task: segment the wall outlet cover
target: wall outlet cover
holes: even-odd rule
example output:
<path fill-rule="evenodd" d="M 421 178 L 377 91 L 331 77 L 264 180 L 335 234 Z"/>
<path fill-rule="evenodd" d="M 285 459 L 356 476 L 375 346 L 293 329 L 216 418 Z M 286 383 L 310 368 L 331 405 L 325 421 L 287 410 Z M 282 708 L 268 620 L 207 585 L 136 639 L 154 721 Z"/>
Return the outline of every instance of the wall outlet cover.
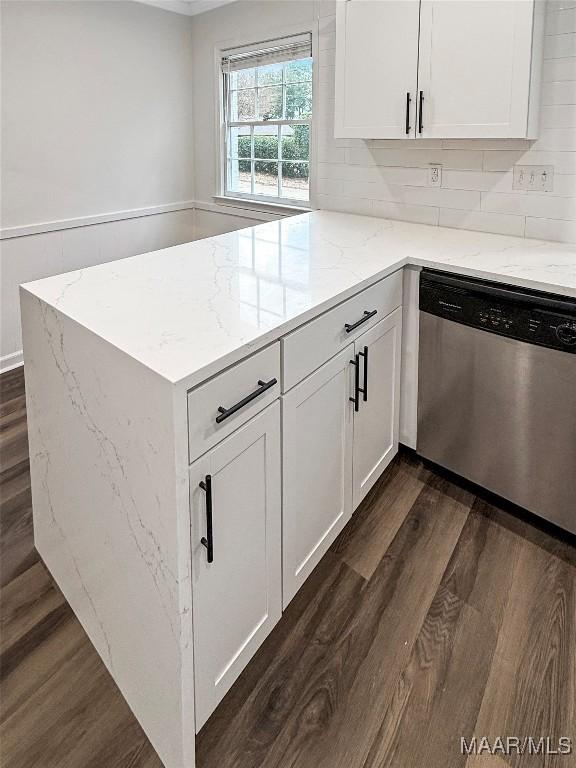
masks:
<path fill-rule="evenodd" d="M 553 192 L 554 166 L 546 165 L 515 165 L 513 169 L 513 189 L 516 190 L 542 192 Z"/>
<path fill-rule="evenodd" d="M 440 187 L 442 183 L 442 166 L 438 164 L 430 164 L 428 170 L 428 185 L 434 187 Z"/>

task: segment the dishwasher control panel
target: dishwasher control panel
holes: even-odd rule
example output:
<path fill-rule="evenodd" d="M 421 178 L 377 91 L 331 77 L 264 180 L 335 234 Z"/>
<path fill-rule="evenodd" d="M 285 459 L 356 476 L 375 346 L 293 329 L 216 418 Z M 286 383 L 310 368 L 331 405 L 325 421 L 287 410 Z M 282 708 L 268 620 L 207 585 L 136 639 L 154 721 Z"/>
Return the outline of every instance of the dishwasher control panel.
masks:
<path fill-rule="evenodd" d="M 420 311 L 510 338 L 568 352 L 576 353 L 576 301 L 568 298 L 493 282 L 426 269 L 421 272 L 420 285 Z"/>

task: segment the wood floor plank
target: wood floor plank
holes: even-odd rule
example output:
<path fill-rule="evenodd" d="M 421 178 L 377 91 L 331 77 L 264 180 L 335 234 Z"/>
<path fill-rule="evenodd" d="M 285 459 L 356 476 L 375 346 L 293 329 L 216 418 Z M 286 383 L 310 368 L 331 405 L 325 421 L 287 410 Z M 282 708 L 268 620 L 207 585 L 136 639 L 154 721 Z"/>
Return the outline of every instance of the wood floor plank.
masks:
<path fill-rule="evenodd" d="M 91 646 L 82 628 L 66 603 L 54 610 L 9 648 L 0 659 L 0 669 L 2 689 L 2 696 L 0 702 L 0 722 L 4 722 L 15 714 L 27 700 L 48 680 L 55 675 L 65 662 L 71 656 L 83 645 Z M 72 676 L 69 681 L 69 693 L 73 701 L 75 695 Z"/>
<path fill-rule="evenodd" d="M 467 759 L 466 768 L 510 768 L 509 763 L 506 762 L 505 759 L 497 755 L 479 754 L 481 755 L 472 755 Z"/>
<path fill-rule="evenodd" d="M 116 688 L 95 651 L 89 643 L 83 642 L 76 645 L 49 677 L 26 698 L 15 712 L 1 724 L 0 733 L 5 759 L 3 768 L 77 768 L 96 764 L 117 768 L 125 764 L 125 757 L 145 737 Z M 102 761 L 102 754 L 110 756 L 111 750 L 113 757 Z"/>
<path fill-rule="evenodd" d="M 0 497 L 0 586 L 4 586 L 34 564 L 38 559 L 33 540 L 32 507 L 29 466 L 27 460 L 0 473 L 1 492 Z"/>
<path fill-rule="evenodd" d="M 393 699 L 363 768 L 391 768 L 398 765 L 425 765 L 430 768 L 463 768 L 467 759 L 460 750 L 460 737 L 469 738 L 473 732 L 498 639 L 510 588 L 513 565 L 519 555 L 519 547 L 512 534 L 503 535 L 488 505 L 476 500 L 464 527 L 413 649 L 409 662 L 399 678 Z M 458 708 L 454 708 L 454 701 L 460 702 Z"/>
<path fill-rule="evenodd" d="M 2 598 L 2 614 L 0 618 L 0 653 L 4 654 L 51 613 L 65 603 L 65 599 L 60 591 L 56 588 L 52 579 L 44 565 L 38 561 L 10 583 L 3 591 Z"/>
<path fill-rule="evenodd" d="M 266 756 L 292 714 L 309 682 L 309 675 L 326 663 L 338 665 L 341 661 L 337 646 L 346 644 L 346 638 L 366 581 L 346 565 L 328 553 L 292 602 L 284 616 L 287 625 L 277 639 L 274 632 L 238 682 L 232 696 L 223 702 L 219 716 L 210 720 L 197 739 L 198 766 L 218 766 L 222 768 L 239 768 L 243 766 L 264 765 Z"/>
<path fill-rule="evenodd" d="M 466 520 L 472 496 L 464 491 L 457 500 L 447 493 L 448 483 L 441 481 L 426 485 L 364 590 L 361 601 L 345 636 L 340 639 L 330 658 L 309 673 L 307 685 L 301 692 L 298 703 L 262 764 L 263 768 L 291 766 L 302 768 L 355 768 L 364 764 L 381 722 L 381 714 L 388 708 L 394 689 L 394 684 L 407 661 L 444 570 Z"/>
<path fill-rule="evenodd" d="M 521 544 L 521 551 L 514 570 L 505 621 L 500 632 L 497 647 L 475 729 L 475 735 L 493 738 L 497 736 L 546 737 L 557 739 L 561 736 L 571 737 L 576 748 L 576 581 L 574 569 L 556 556 L 524 539 Z M 511 766 L 563 768 L 571 764 L 563 756 L 515 755 L 507 759 Z"/>
<path fill-rule="evenodd" d="M 0 402 L 5 403 L 16 397 L 21 396 L 24 392 L 24 368 L 23 366 L 13 369 L 0 375 Z"/>
<path fill-rule="evenodd" d="M 420 462 L 412 462 L 406 460 L 402 462 L 394 462 L 385 472 L 370 492 L 360 508 L 332 546 L 332 551 L 336 553 L 352 568 L 367 579 L 371 577 L 378 564 L 386 552 L 424 486 L 429 473 Z"/>

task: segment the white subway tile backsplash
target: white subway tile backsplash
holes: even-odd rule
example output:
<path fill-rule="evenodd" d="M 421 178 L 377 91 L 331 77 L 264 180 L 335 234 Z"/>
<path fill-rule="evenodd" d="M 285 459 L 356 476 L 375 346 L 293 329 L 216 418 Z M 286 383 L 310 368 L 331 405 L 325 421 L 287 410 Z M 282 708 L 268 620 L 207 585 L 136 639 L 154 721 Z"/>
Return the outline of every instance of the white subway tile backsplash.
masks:
<path fill-rule="evenodd" d="M 318 194 L 317 199 L 318 207 L 331 210 L 340 211 L 364 215 L 375 215 L 373 209 L 373 201 L 369 199 L 341 196 L 330 194 Z"/>
<path fill-rule="evenodd" d="M 439 225 L 456 228 L 469 229 L 476 231 L 493 232 L 517 236 L 523 236 L 525 227 L 525 217 L 517 215 L 503 214 L 478 211 L 466 211 L 440 208 Z"/>
<path fill-rule="evenodd" d="M 318 48 L 320 52 L 335 49 L 336 31 L 336 26 L 335 17 L 330 16 L 319 20 L 318 39 Z"/>
<path fill-rule="evenodd" d="M 576 32 L 576 8 L 567 8 L 555 11 L 553 5 L 548 10 L 546 22 L 546 35 L 559 35 L 572 32 Z"/>
<path fill-rule="evenodd" d="M 334 0 L 319 0 L 319 58 L 319 83 L 316 91 L 317 167 L 315 205 L 326 208 L 475 230 L 576 242 L 576 0 L 550 0 L 547 13 L 547 30 L 541 101 L 541 124 L 538 141 L 513 139 L 419 140 L 361 140 L 335 139 L 333 134 L 335 33 Z M 529 165 L 549 165 L 554 167 L 554 190 L 543 194 L 515 191 L 512 187 L 512 168 L 519 163 Z M 431 163 L 442 164 L 442 187 L 428 187 L 428 168 Z"/>
<path fill-rule="evenodd" d="M 544 59 L 564 58 L 565 57 L 576 56 L 576 33 L 570 33 L 568 34 L 556 35 L 552 36 L 550 35 L 545 37 L 544 46 Z"/>
<path fill-rule="evenodd" d="M 388 187 L 388 195 L 382 198 L 394 201 L 411 204 L 473 210 L 480 208 L 480 191 L 471 190 L 453 190 L 440 187 L 423 187 L 395 186 Z"/>
<path fill-rule="evenodd" d="M 576 152 L 565 152 L 543 151 L 530 150 L 524 154 L 518 162 L 531 165 L 554 165 L 555 174 L 572 174 L 576 173 Z"/>
<path fill-rule="evenodd" d="M 567 82 L 546 83 L 542 84 L 541 101 L 541 105 L 553 105 L 557 104 L 564 105 L 572 105 L 576 104 L 576 87 L 574 82 L 566 81 Z"/>
<path fill-rule="evenodd" d="M 545 218 L 565 220 L 574 220 L 576 216 L 576 199 L 551 195 L 545 193 L 541 194 L 530 192 L 510 194 L 482 192 L 481 206 L 482 210 L 502 213 L 506 213 L 539 218 Z"/>
<path fill-rule="evenodd" d="M 373 166 L 366 166 L 343 164 L 320 163 L 318 168 L 317 175 L 319 179 L 334 179 L 346 181 L 363 181 L 382 182 L 388 184 L 405 184 L 415 186 L 427 185 L 427 170 L 422 168 Z"/>
<path fill-rule="evenodd" d="M 576 243 L 576 221 L 563 221 L 544 218 L 535 218 L 527 217 L 525 236 L 535 238 L 547 240 L 555 240 L 570 243 Z"/>
<path fill-rule="evenodd" d="M 541 107 L 540 122 L 542 128 L 576 128 L 576 105 L 550 105 Z"/>
<path fill-rule="evenodd" d="M 334 16 L 335 12 L 335 8 L 336 0 L 315 0 L 314 9 L 314 15 L 320 19 L 331 16 Z"/>
<path fill-rule="evenodd" d="M 532 150 L 537 151 L 545 150 L 560 151 L 576 151 L 576 131 L 572 128 L 541 128 L 539 134 L 539 139 L 532 145 Z"/>
<path fill-rule="evenodd" d="M 525 150 L 504 150 L 500 151 L 485 151 L 483 154 L 483 171 L 507 171 L 511 169 L 513 165 L 521 161 L 524 162 L 523 158 L 527 155 Z"/>
<path fill-rule="evenodd" d="M 334 93 L 335 74 L 335 66 L 326 64 L 321 64 L 318 69 L 319 70 L 318 77 L 318 83 L 320 87 L 324 86 L 328 86 L 332 88 L 332 93 Z M 327 60 L 330 60 L 327 55 Z"/>
<path fill-rule="evenodd" d="M 448 149 L 492 150 L 513 150 L 524 151 L 530 147 L 530 140 L 522 139 L 454 139 L 446 140 L 446 139 L 442 141 L 443 148 Z"/>
<path fill-rule="evenodd" d="M 542 73 L 543 82 L 573 81 L 576 80 L 576 55 L 571 57 L 552 59 L 548 59 L 543 62 Z"/>
<path fill-rule="evenodd" d="M 400 148 L 396 149 L 370 148 L 367 144 L 364 148 L 350 149 L 347 154 L 347 162 L 362 165 L 373 163 L 377 165 L 392 166 L 401 166 L 427 168 L 431 163 L 442 164 L 444 168 L 465 169 L 473 170 L 482 168 L 482 151 L 469 151 L 413 148 L 407 149 Z M 414 141 L 410 144 L 414 147 Z"/>
<path fill-rule="evenodd" d="M 419 139 L 416 141 L 412 139 L 371 139 L 366 141 L 366 143 L 369 149 L 443 149 L 443 142 L 441 139 Z"/>
<path fill-rule="evenodd" d="M 512 192 L 512 172 L 463 171 L 459 170 L 443 170 L 442 183 L 442 187 L 457 190 L 470 190 L 487 191 Z"/>
<path fill-rule="evenodd" d="M 547 5 L 549 12 L 561 10 L 571 8 L 576 8 L 576 0 L 549 0 Z"/>
<path fill-rule="evenodd" d="M 387 218 L 426 224 L 437 226 L 439 219 L 439 211 L 437 207 L 422 205 L 424 206 L 404 204 L 387 201 L 373 201 L 372 215 L 380 216 Z"/>
<path fill-rule="evenodd" d="M 553 187 L 552 194 L 556 195 L 572 197 L 576 198 L 576 174 L 555 174 L 553 181 Z"/>

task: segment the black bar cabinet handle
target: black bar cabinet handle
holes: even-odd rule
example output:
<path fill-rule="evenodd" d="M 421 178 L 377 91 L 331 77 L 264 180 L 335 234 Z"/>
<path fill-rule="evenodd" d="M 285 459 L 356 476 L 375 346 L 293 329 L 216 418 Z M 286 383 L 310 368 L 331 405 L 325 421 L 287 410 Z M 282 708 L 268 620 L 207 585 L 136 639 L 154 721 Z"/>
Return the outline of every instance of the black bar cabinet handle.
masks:
<path fill-rule="evenodd" d="M 259 380 L 257 381 L 259 388 L 245 397 L 237 403 L 229 408 L 221 406 L 218 408 L 219 414 L 215 419 L 216 423 L 220 423 L 235 413 L 249 403 L 258 397 L 277 383 L 277 379 L 273 377 L 270 381 L 266 382 Z"/>
<path fill-rule="evenodd" d="M 406 97 L 406 104 L 405 127 L 405 131 L 406 135 L 409 135 L 411 127 L 410 124 L 410 109 L 411 99 L 410 92 L 407 92 Z"/>
<path fill-rule="evenodd" d="M 349 400 L 354 403 L 354 409 L 357 413 L 359 410 L 359 395 L 360 391 L 359 372 L 359 356 L 357 353 L 352 361 L 351 359 L 349 363 L 355 366 L 354 393 L 354 397 L 349 397 Z"/>
<path fill-rule="evenodd" d="M 213 532 L 212 509 L 212 479 L 210 474 L 207 474 L 204 481 L 199 482 L 199 487 L 206 492 L 206 525 L 207 537 L 201 537 L 201 544 L 207 548 L 207 563 L 213 563 Z"/>
<path fill-rule="evenodd" d="M 421 135 L 423 131 L 423 102 L 424 100 L 423 91 L 419 91 L 419 108 L 418 127 L 418 131 Z"/>
<path fill-rule="evenodd" d="M 346 333 L 349 333 L 357 328 L 372 317 L 376 315 L 378 310 L 376 309 L 370 312 L 368 311 L 364 311 L 363 316 L 359 320 L 352 324 L 345 324 L 344 328 L 345 328 Z"/>
<path fill-rule="evenodd" d="M 363 351 L 359 352 L 358 355 L 363 357 L 363 388 L 358 389 L 363 395 L 363 401 L 367 403 L 368 397 L 368 347 L 364 345 Z"/>

